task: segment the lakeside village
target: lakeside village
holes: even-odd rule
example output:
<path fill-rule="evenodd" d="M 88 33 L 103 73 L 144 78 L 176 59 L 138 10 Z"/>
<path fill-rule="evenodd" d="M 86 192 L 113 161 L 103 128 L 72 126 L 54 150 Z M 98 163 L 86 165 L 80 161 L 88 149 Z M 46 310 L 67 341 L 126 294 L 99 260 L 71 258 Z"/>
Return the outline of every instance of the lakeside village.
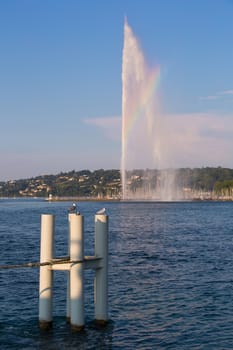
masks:
<path fill-rule="evenodd" d="M 78 171 L 74 170 L 66 173 L 60 173 L 56 175 L 42 175 L 29 179 L 11 180 L 4 182 L 0 182 L 0 198 L 30 198 L 41 197 L 52 200 L 62 200 L 74 198 L 81 200 L 119 200 L 122 198 L 121 187 L 121 175 L 119 170 L 106 170 L 100 169 L 93 171 L 86 170 Z M 166 170 L 167 174 L 171 174 L 168 186 L 178 189 L 179 195 L 170 199 L 191 200 L 224 200 L 233 201 L 233 169 L 219 167 L 215 168 L 206 167 L 192 169 L 188 168 L 173 170 Z M 134 170 L 127 172 L 127 185 L 129 198 L 142 198 L 143 191 L 148 188 L 153 191 L 153 187 L 159 182 L 162 177 L 162 171 L 146 169 L 148 170 Z"/>

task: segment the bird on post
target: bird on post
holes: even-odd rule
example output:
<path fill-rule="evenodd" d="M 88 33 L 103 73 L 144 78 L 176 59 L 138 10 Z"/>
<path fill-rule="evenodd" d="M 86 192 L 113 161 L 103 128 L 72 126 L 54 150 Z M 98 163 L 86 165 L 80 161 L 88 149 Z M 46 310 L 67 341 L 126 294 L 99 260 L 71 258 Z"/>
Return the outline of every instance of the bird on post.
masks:
<path fill-rule="evenodd" d="M 77 206 L 74 202 L 72 205 L 68 210 L 69 213 L 74 213 L 79 214 L 77 211 Z"/>
<path fill-rule="evenodd" d="M 103 208 L 99 210 L 95 213 L 98 215 L 105 215 L 106 211 L 106 210 L 107 209 Z"/>

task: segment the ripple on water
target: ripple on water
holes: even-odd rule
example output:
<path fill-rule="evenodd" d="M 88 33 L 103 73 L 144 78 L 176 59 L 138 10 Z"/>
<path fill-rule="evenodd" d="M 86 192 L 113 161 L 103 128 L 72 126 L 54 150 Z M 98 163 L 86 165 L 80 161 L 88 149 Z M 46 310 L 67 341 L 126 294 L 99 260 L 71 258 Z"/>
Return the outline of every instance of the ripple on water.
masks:
<path fill-rule="evenodd" d="M 48 332 L 39 331 L 37 319 L 38 309 L 38 269 L 27 269 L 0 271 L 0 341 L 3 349 L 127 349 L 211 349 L 233 349 L 233 277 L 231 272 L 233 264 L 233 214 L 233 203 L 105 203 L 110 219 L 109 249 L 110 253 L 109 280 L 109 310 L 111 322 L 104 330 L 96 329 L 92 321 L 94 312 L 93 299 L 94 272 L 90 271 L 86 272 L 86 328 L 84 333 L 73 334 L 65 321 L 65 306 L 66 276 L 62 273 L 55 273 L 54 328 Z M 2 263 L 39 261 L 39 217 L 42 212 L 51 211 L 57 215 L 56 245 L 57 255 L 67 255 L 67 203 L 33 203 L 15 202 L 0 208 L 0 246 Z M 80 206 L 85 215 L 85 244 L 86 254 L 92 254 L 94 245 L 93 214 L 98 208 L 98 203 L 82 202 Z"/>

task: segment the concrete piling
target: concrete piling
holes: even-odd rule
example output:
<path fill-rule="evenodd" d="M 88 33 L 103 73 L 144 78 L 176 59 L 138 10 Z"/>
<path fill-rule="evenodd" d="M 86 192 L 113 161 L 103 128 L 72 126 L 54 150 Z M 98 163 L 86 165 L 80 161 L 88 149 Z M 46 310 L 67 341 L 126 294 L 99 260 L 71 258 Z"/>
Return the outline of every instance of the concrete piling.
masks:
<path fill-rule="evenodd" d="M 39 297 L 39 320 L 41 328 L 50 328 L 52 324 L 52 301 L 53 293 L 52 289 L 53 285 L 53 272 L 49 266 L 41 266 L 40 269 Z M 41 232 L 40 255 L 40 263 L 48 262 L 52 261 L 53 257 L 54 243 L 54 215 L 45 214 L 41 216 Z"/>
<path fill-rule="evenodd" d="M 54 258 L 54 223 L 55 219 L 54 215 L 44 214 L 41 217 L 41 242 L 40 263 L 49 263 L 40 267 L 39 305 L 39 324 L 41 328 L 46 329 L 52 327 L 52 306 L 53 270 L 67 271 L 67 294 L 66 317 L 67 321 L 70 322 L 72 330 L 77 331 L 81 331 L 85 326 L 84 303 L 84 269 L 95 269 L 95 275 L 94 291 L 95 299 L 95 322 L 100 325 L 105 325 L 108 320 L 108 216 L 104 214 L 96 214 L 94 227 L 95 235 L 95 255 L 86 257 L 84 254 L 84 217 L 76 213 L 68 213 L 69 237 L 68 236 L 69 256 L 67 259 L 61 258 Z"/>
<path fill-rule="evenodd" d="M 108 215 L 97 215 L 95 217 L 95 254 L 97 257 L 101 257 L 101 267 L 96 269 L 95 282 L 95 322 L 99 324 L 105 324 L 108 320 Z"/>

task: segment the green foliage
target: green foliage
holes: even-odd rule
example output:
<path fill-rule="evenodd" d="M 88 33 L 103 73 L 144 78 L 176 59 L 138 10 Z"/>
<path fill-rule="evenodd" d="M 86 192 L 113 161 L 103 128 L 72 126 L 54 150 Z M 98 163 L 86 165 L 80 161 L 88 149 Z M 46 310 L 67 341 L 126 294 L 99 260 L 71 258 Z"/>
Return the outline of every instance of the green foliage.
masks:
<path fill-rule="evenodd" d="M 215 190 L 215 183 L 222 183 L 225 181 L 233 180 L 233 169 L 225 168 L 217 167 L 219 168 L 213 168 L 207 167 L 205 168 L 199 168 L 191 169 L 189 168 L 179 169 L 177 174 L 178 184 L 182 187 L 189 187 L 195 190 L 211 191 Z"/>
<path fill-rule="evenodd" d="M 214 190 L 217 194 L 221 195 L 232 195 L 233 191 L 233 179 L 231 180 L 226 180 L 219 182 L 221 181 L 217 181 L 214 186 Z"/>
<path fill-rule="evenodd" d="M 45 175 L 27 179 L 22 179 L 14 181 L 0 182 L 0 197 L 21 197 L 25 196 L 46 197 L 50 194 L 54 196 L 98 197 L 101 198 L 107 196 L 120 196 L 121 188 L 121 176 L 119 170 L 112 169 L 110 170 L 99 169 L 92 172 L 89 170 L 62 172 L 56 175 Z M 233 169 L 217 167 L 217 168 L 206 167 L 204 168 L 184 168 L 173 170 L 174 172 L 176 185 L 180 188 L 188 188 L 194 191 L 205 191 L 214 192 L 219 195 L 233 196 Z M 145 171 L 141 169 L 135 169 L 137 170 L 127 171 L 127 176 L 131 178 L 131 191 L 136 192 L 143 184 L 150 186 L 151 190 L 155 187 L 160 177 L 160 171 L 155 169 L 148 169 Z"/>

